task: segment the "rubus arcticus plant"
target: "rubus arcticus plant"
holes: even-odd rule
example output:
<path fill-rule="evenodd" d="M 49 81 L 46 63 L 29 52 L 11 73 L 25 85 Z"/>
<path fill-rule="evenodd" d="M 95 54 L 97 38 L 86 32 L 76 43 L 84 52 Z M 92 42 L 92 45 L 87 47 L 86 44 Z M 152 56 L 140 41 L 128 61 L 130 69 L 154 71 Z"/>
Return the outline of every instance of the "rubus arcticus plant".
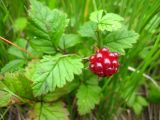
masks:
<path fill-rule="evenodd" d="M 18 39 L 13 43 L 1 37 L 2 40 L 13 45 L 8 50 L 11 55 L 15 56 L 16 59 L 10 61 L 1 69 L 0 92 L 0 107 L 6 107 L 14 104 L 21 105 L 28 104 L 28 113 L 26 117 L 28 119 L 43 120 L 61 120 L 76 119 L 76 116 L 84 116 L 94 112 L 98 119 L 96 112 L 100 108 L 101 102 L 107 101 L 104 90 L 110 78 L 115 77 L 118 79 L 118 70 L 121 66 L 119 60 L 125 53 L 124 49 L 131 48 L 138 38 L 139 35 L 125 26 L 123 18 L 116 14 L 107 12 L 103 10 L 98 10 L 91 13 L 88 21 L 83 24 L 76 33 L 72 33 L 66 29 L 70 24 L 70 20 L 68 19 L 66 14 L 59 10 L 55 9 L 51 10 L 40 2 L 34 0 L 30 0 L 30 7 L 28 11 L 27 37 Z M 125 96 L 121 96 L 122 100 L 125 100 Z M 95 51 L 96 55 L 92 55 Z"/>

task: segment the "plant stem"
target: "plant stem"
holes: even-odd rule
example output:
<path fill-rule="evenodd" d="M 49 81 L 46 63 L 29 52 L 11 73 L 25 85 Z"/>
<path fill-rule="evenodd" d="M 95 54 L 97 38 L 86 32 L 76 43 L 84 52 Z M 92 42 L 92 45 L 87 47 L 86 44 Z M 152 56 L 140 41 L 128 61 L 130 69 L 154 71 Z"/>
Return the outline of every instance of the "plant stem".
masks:
<path fill-rule="evenodd" d="M 97 30 L 97 40 L 98 46 L 100 49 L 103 45 L 103 42 L 101 38 L 99 30 Z"/>
<path fill-rule="evenodd" d="M 25 49 L 10 41 L 0 36 L 0 40 L 1 40 L 16 47 L 18 49 L 22 51 L 23 52 L 24 52 L 30 56 L 33 57 L 33 55 Z"/>

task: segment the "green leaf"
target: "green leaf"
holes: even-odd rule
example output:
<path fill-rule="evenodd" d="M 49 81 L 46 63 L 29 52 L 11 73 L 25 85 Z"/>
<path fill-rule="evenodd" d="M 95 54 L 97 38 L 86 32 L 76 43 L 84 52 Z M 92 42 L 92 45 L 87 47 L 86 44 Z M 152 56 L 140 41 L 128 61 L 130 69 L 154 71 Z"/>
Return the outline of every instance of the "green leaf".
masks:
<path fill-rule="evenodd" d="M 17 57 L 18 58 L 25 59 L 27 56 L 27 54 L 18 49 L 14 46 L 12 46 L 8 49 L 8 53 L 12 55 Z M 20 39 L 22 38 L 18 39 L 14 42 L 14 43 L 23 48 L 26 49 L 27 43 L 28 42 L 24 39 Z"/>
<path fill-rule="evenodd" d="M 18 70 L 21 69 L 26 62 L 25 60 L 21 59 L 15 59 L 17 60 L 13 60 L 8 63 L 1 69 L 1 73 L 9 72 L 13 72 Z"/>
<path fill-rule="evenodd" d="M 44 56 L 42 60 L 38 63 L 36 70 L 32 78 L 33 82 L 33 89 L 35 96 L 39 96 L 46 93 L 54 91 L 56 87 L 62 87 L 68 82 L 66 81 L 71 82 L 74 78 L 74 74 L 79 75 L 82 71 L 83 65 L 80 58 L 76 56 L 72 55 L 57 55 L 55 56 Z"/>
<path fill-rule="evenodd" d="M 30 57 L 27 55 L 29 54 L 27 54 L 22 51 L 18 49 L 14 46 L 12 46 L 8 49 L 8 53 L 18 58 L 23 59 L 24 59 L 24 63 L 26 60 L 26 58 Z M 26 42 L 28 41 L 22 38 L 18 38 L 14 43 L 23 48 L 26 49 L 26 50 L 34 55 L 40 55 L 34 51 L 33 50 L 29 44 Z"/>
<path fill-rule="evenodd" d="M 96 32 L 95 32 L 97 28 L 97 25 L 93 22 L 89 21 L 89 22 L 84 23 L 84 25 L 80 27 L 80 30 L 78 31 L 81 36 L 84 37 L 90 37 L 94 39 L 95 41 L 96 39 Z"/>
<path fill-rule="evenodd" d="M 134 106 L 133 104 L 133 109 L 136 114 L 138 115 L 142 112 L 143 108 L 142 105 L 137 102 L 135 102 Z"/>
<path fill-rule="evenodd" d="M 25 73 L 24 73 L 27 78 L 32 81 L 32 77 L 35 72 L 37 64 L 37 62 L 41 61 L 38 59 L 35 60 L 34 58 L 32 61 L 28 62 L 28 64 L 26 68 L 25 69 Z"/>
<path fill-rule="evenodd" d="M 78 81 L 72 81 L 71 83 L 67 83 L 63 88 L 56 88 L 55 91 L 54 91 L 50 93 L 49 93 L 43 97 L 43 101 L 48 102 L 52 102 L 57 100 L 65 95 L 67 95 L 68 94 L 76 88 L 78 87 L 79 83 Z"/>
<path fill-rule="evenodd" d="M 7 92 L 3 90 L 0 90 L 0 107 L 5 107 L 9 105 L 10 102 L 11 104 L 11 99 L 12 95 Z"/>
<path fill-rule="evenodd" d="M 99 11 L 95 11 L 90 14 L 90 20 L 94 22 L 99 23 L 101 21 L 104 11 L 102 10 L 97 10 Z"/>
<path fill-rule="evenodd" d="M 151 84 L 149 86 L 148 92 L 148 96 L 147 96 L 150 102 L 156 103 L 160 103 L 160 93 L 159 95 L 160 91 L 160 86 L 156 87 L 158 86 L 155 87 L 155 85 Z"/>
<path fill-rule="evenodd" d="M 90 20 L 96 23 L 97 23 L 98 27 L 99 30 L 104 31 L 104 30 L 111 31 L 115 31 L 121 28 L 122 27 L 122 23 L 121 22 L 125 20 L 120 16 L 116 14 L 112 13 L 107 13 L 103 16 L 104 11 L 103 10 L 99 10 L 97 11 L 96 11 L 92 13 L 91 12 L 90 19 Z"/>
<path fill-rule="evenodd" d="M 4 107 L 9 105 L 10 102 L 11 104 L 11 99 L 12 95 L 8 93 L 8 92 L 4 90 L 5 85 L 3 84 L 1 80 L 0 81 L 0 107 Z"/>
<path fill-rule="evenodd" d="M 46 6 L 45 6 L 41 3 L 35 0 L 30 0 L 31 2 L 31 8 L 29 11 L 29 22 L 28 31 L 30 35 L 30 42 L 32 47 L 39 52 L 52 54 L 53 53 L 55 52 L 55 49 L 58 45 L 60 39 L 69 21 L 67 18 L 66 14 L 56 9 L 52 10 L 51 10 Z"/>
<path fill-rule="evenodd" d="M 17 31 L 22 31 L 27 25 L 27 19 L 24 17 L 19 17 L 21 18 L 17 18 L 14 24 L 14 29 Z"/>
<path fill-rule="evenodd" d="M 69 120 L 69 113 L 65 107 L 64 108 L 64 103 L 60 102 L 56 102 L 58 103 L 52 103 L 54 104 L 48 103 L 36 103 L 33 109 L 33 111 L 31 111 L 31 116 L 29 118 L 30 120 L 34 120 L 32 119 L 37 120 Z M 35 115 L 32 115 L 33 114 Z"/>
<path fill-rule="evenodd" d="M 81 85 L 80 88 L 79 88 L 77 93 L 76 96 L 78 100 L 77 99 L 78 110 L 80 114 L 80 115 L 84 115 L 88 113 L 93 109 L 94 109 L 95 105 L 99 103 L 100 99 L 101 92 L 101 88 L 97 85 Z"/>
<path fill-rule="evenodd" d="M 15 95 L 15 94 L 8 90 L 7 85 L 6 87 L 4 83 L 3 85 L 3 83 L 0 79 L 0 107 L 6 107 L 10 105 L 15 104 L 17 101 L 17 103 L 21 102 L 22 98 L 21 100 L 20 97 Z"/>
<path fill-rule="evenodd" d="M 102 17 L 103 18 L 99 21 L 98 26 L 98 28 L 102 31 L 106 30 L 109 31 L 115 31 L 121 28 L 122 27 L 122 23 L 121 23 L 124 19 L 120 16 L 116 14 L 112 13 L 107 13 L 106 15 Z"/>
<path fill-rule="evenodd" d="M 17 73 L 6 73 L 3 81 L 4 84 L 10 91 L 19 96 L 26 99 L 32 99 L 33 97 L 31 85 L 31 81 L 28 80 L 23 74 L 24 73 L 19 73 L 15 72 Z"/>
<path fill-rule="evenodd" d="M 129 31 L 125 29 L 123 29 L 121 30 L 115 31 L 106 36 L 103 41 L 104 41 L 104 46 L 108 47 L 108 49 L 109 47 L 111 51 L 115 51 L 120 53 L 123 54 L 125 53 L 124 49 L 129 48 L 131 48 L 133 43 L 136 43 L 137 39 L 138 39 L 139 35 L 133 31 Z"/>
<path fill-rule="evenodd" d="M 140 96 L 137 97 L 137 102 L 143 106 L 147 106 L 148 104 L 148 103 L 144 97 Z"/>
<path fill-rule="evenodd" d="M 59 45 L 61 49 L 69 48 L 75 46 L 75 45 L 80 43 L 81 41 L 81 39 L 79 35 L 73 34 L 63 34 L 63 35 L 60 40 Z"/>

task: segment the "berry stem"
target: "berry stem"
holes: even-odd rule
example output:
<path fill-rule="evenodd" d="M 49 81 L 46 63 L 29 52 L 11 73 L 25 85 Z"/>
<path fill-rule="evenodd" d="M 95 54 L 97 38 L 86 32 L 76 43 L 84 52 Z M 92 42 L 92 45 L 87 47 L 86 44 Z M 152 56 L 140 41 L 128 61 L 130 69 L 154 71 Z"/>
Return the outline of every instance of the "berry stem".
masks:
<path fill-rule="evenodd" d="M 100 49 L 103 45 L 103 42 L 101 38 L 100 32 L 101 31 L 97 30 L 97 36 L 98 46 Z"/>
<path fill-rule="evenodd" d="M 18 49 L 22 51 L 23 52 L 24 52 L 30 56 L 33 57 L 33 55 L 25 49 L 10 41 L 0 36 L 0 40 L 1 40 L 16 47 Z"/>

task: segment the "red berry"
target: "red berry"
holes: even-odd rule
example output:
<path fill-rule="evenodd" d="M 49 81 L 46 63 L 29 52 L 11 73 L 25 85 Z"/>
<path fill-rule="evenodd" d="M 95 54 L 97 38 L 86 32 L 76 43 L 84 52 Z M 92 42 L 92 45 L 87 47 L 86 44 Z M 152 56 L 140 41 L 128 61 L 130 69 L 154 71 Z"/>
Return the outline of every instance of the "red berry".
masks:
<path fill-rule="evenodd" d="M 99 63 L 95 63 L 95 71 L 103 71 L 103 67 L 101 63 L 97 62 Z"/>
<path fill-rule="evenodd" d="M 109 52 L 109 49 L 105 48 L 100 48 L 102 49 L 98 49 L 96 52 L 96 54 L 91 56 L 89 60 L 90 61 L 90 65 L 89 67 L 92 72 L 100 77 L 110 76 L 116 73 L 118 70 L 119 65 L 118 60 L 119 54 L 115 52 Z"/>
<path fill-rule="evenodd" d="M 112 63 L 113 67 L 117 68 L 119 65 L 119 64 L 117 60 L 113 60 Z"/>
<path fill-rule="evenodd" d="M 92 55 L 89 59 L 89 60 L 91 63 L 95 63 L 96 61 L 95 55 Z"/>

